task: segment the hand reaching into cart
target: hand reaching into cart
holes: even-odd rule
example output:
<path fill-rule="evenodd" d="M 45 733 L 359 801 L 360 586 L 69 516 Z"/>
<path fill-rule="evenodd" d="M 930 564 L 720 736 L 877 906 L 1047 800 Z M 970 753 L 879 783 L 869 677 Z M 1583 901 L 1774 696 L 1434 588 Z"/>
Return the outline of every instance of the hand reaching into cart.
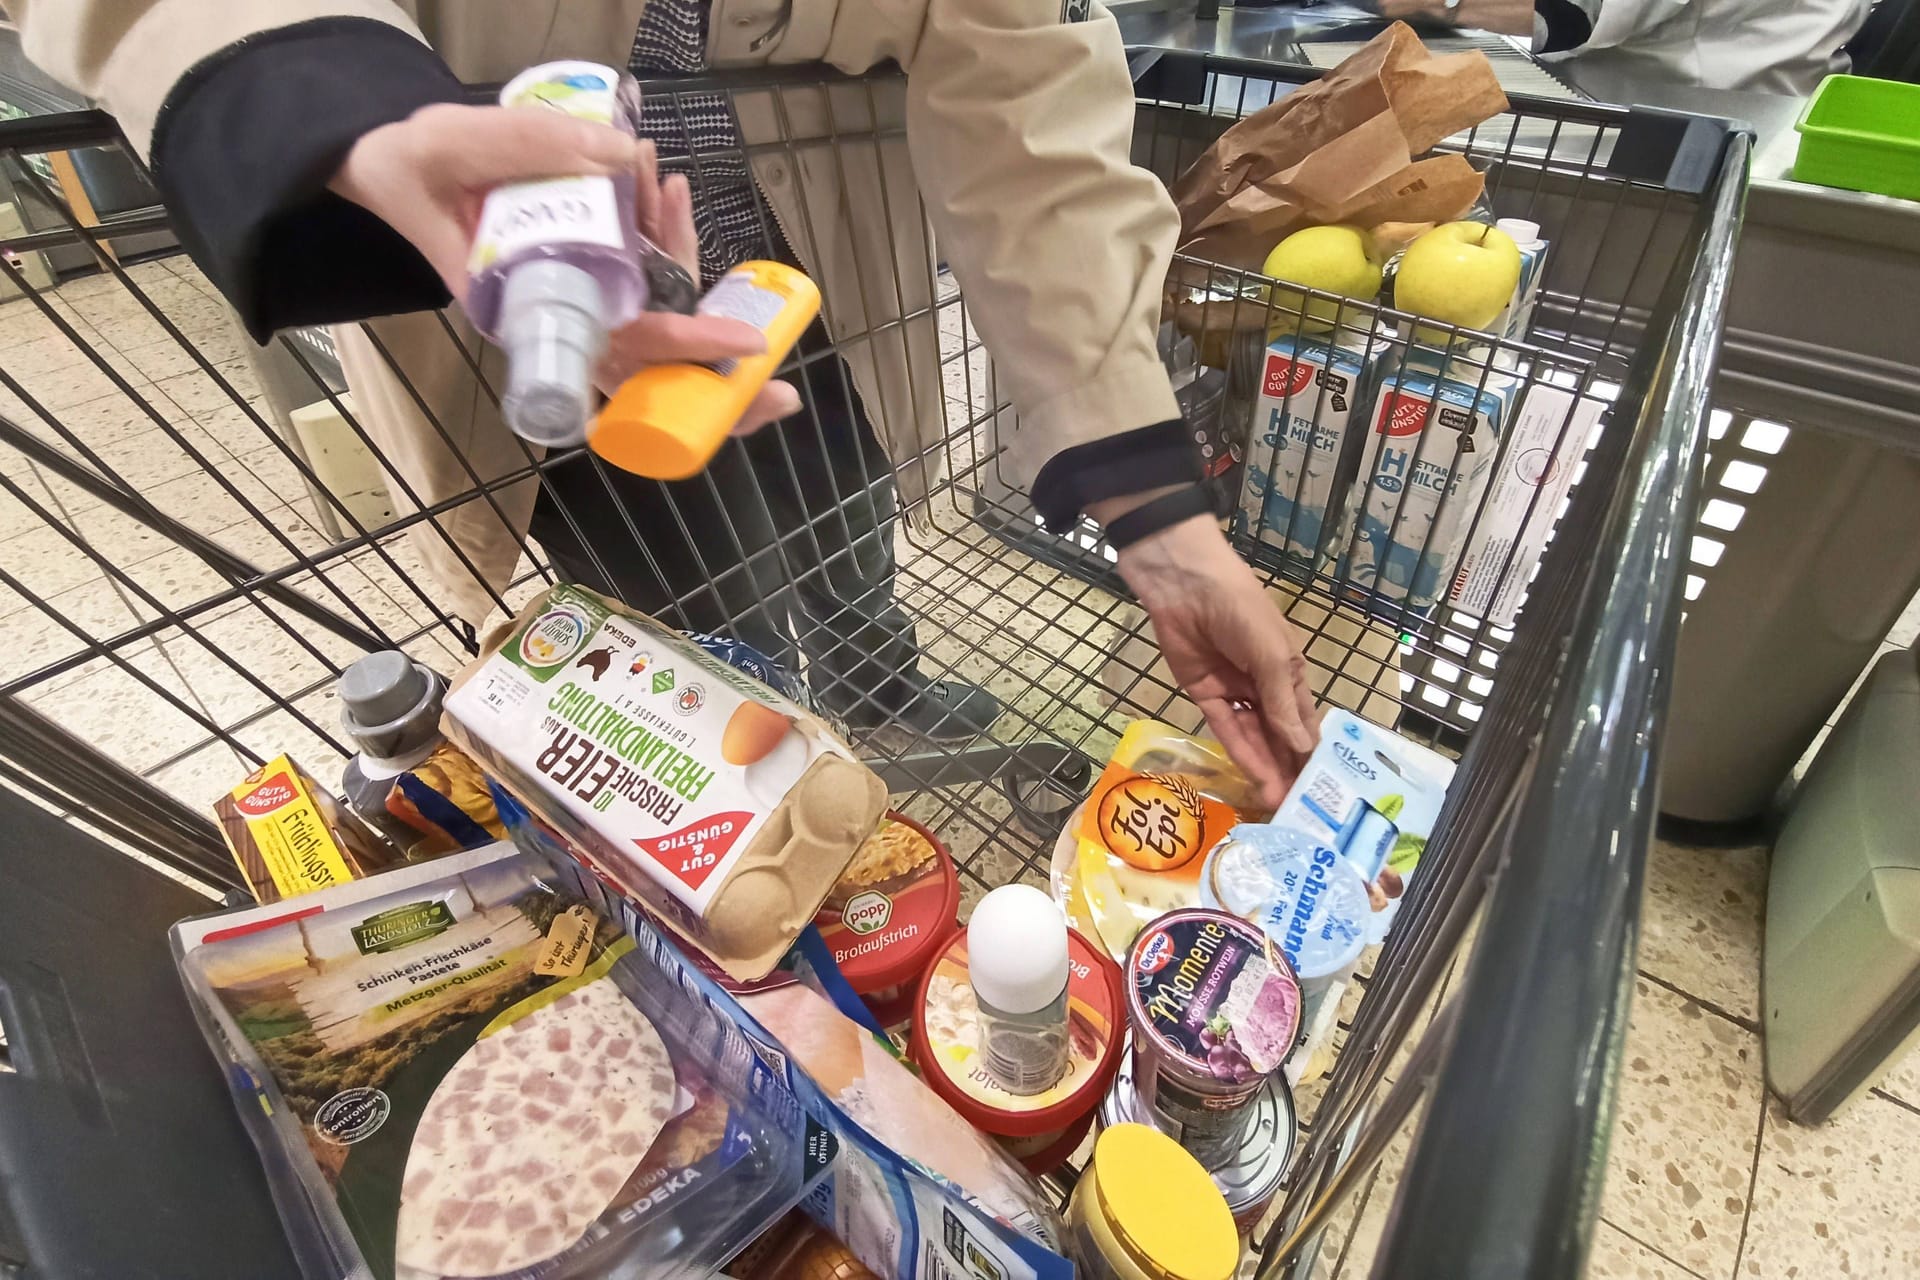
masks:
<path fill-rule="evenodd" d="M 1299 636 L 1209 516 L 1195 516 L 1137 540 L 1119 551 L 1119 571 L 1151 617 L 1156 637 L 1174 679 L 1205 715 L 1210 730 L 1259 789 L 1265 802 L 1277 807 L 1319 739 L 1319 715 L 1308 681 L 1308 669 Z M 1106 524 L 1155 495 L 1097 503 L 1089 513 Z"/>
<path fill-rule="evenodd" d="M 464 300 L 468 282 L 468 259 L 486 194 L 499 184 L 547 177 L 634 173 L 639 230 L 698 279 L 698 246 L 687 180 L 678 175 L 659 180 L 654 142 L 566 115 L 495 107 L 436 104 L 420 109 L 406 119 L 370 130 L 352 146 L 329 188 L 380 217 L 420 251 L 458 302 Z M 644 365 L 674 362 L 710 363 L 765 351 L 764 335 L 748 324 L 720 317 L 648 312 L 611 335 L 596 378 L 604 392 L 613 390 Z M 769 381 L 744 413 L 734 432 L 742 435 L 799 411 L 799 392 L 785 382 Z"/>

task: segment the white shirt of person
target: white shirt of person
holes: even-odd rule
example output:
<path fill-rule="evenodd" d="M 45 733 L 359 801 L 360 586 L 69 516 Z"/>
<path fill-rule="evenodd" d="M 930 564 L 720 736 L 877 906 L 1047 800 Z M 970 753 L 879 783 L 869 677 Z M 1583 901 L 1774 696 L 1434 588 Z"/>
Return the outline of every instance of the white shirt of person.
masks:
<path fill-rule="evenodd" d="M 1716 89 L 1767 92 L 1806 96 L 1825 76 L 1849 69 L 1843 47 L 1864 21 L 1872 0 L 1559 0 L 1536 4 L 1535 45 L 1547 62 L 1569 59 L 1605 63 L 1624 74 Z M 1559 52 L 1549 30 L 1568 6 L 1578 10 L 1591 26 L 1584 40 Z"/>

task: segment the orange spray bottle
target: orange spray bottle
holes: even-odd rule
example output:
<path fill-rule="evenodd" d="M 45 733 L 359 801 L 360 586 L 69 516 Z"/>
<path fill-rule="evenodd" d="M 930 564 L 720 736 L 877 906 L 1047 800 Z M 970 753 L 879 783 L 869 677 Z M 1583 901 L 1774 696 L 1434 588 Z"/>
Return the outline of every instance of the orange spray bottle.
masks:
<path fill-rule="evenodd" d="M 766 352 L 707 365 L 687 363 L 651 366 L 631 376 L 604 406 L 589 430 L 588 443 L 595 453 L 625 470 L 653 479 L 676 480 L 693 476 L 705 467 L 729 435 L 734 425 L 817 314 L 821 300 L 817 285 L 803 273 L 780 262 L 755 260 L 743 263 L 726 274 L 697 305 L 696 314 L 724 316 L 751 324 L 766 336 Z"/>

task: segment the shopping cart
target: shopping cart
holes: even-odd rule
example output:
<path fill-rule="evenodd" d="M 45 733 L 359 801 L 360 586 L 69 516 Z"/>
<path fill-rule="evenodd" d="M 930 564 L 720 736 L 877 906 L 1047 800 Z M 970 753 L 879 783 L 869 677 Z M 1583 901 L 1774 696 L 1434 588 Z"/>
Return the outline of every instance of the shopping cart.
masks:
<path fill-rule="evenodd" d="M 1236 516 L 1234 538 L 1300 629 L 1321 696 L 1462 757 L 1410 900 L 1344 1013 L 1331 1075 L 1298 1096 L 1302 1130 L 1280 1198 L 1259 1234 L 1259 1275 L 1362 1272 L 1389 1198 L 1398 1206 L 1372 1268 L 1374 1276 L 1574 1276 L 1593 1228 L 1632 965 L 1659 733 L 1702 453 L 1703 425 L 1750 140 L 1725 123 L 1581 104 L 1529 101 L 1446 144 L 1485 168 L 1494 211 L 1538 221 L 1555 244 L 1535 314 L 1523 337 L 1428 343 L 1472 387 L 1555 384 L 1611 400 L 1600 431 L 1557 441 L 1580 474 L 1514 627 L 1355 582 L 1347 556 L 1300 559 L 1258 514 Z M 453 494 L 426 494 L 379 445 L 345 350 L 372 361 L 450 448 L 462 429 L 383 323 L 342 333 L 344 378 L 324 336 L 286 335 L 264 352 L 243 338 L 208 283 L 180 256 L 121 264 L 113 245 L 165 227 L 157 209 L 84 222 L 31 160 L 50 152 L 120 145 L 109 118 L 86 114 L 0 123 L 0 154 L 16 189 L 65 215 L 65 226 L 0 242 L 9 255 L 84 243 L 102 272 L 47 291 L 5 257 L 0 272 L 26 298 L 0 307 L 0 592 L 0 773 L 10 785 L 214 894 L 239 885 L 206 806 L 247 771 L 283 749 L 329 784 L 345 758 L 330 686 L 359 653 L 400 646 L 449 674 L 476 649 L 476 631 L 442 581 L 449 563 L 471 570 L 497 620 L 552 580 L 550 548 L 521 532 L 529 501 L 590 573 L 662 550 L 611 497 L 617 480 L 592 456 L 519 454 Z M 889 674 L 898 648 L 860 648 L 864 619 L 891 598 L 915 622 L 923 674 L 986 685 L 1005 707 L 991 730 L 964 744 L 934 744 L 892 724 L 857 738 L 903 811 L 940 833 L 961 867 L 966 901 L 1012 880 L 1047 884 L 1055 837 L 1129 718 L 1187 714 L 1095 529 L 1046 533 L 1003 467 L 998 444 L 1013 415 L 957 285 L 939 262 L 906 172 L 903 81 L 786 70 L 646 85 L 683 126 L 701 106 L 729 106 L 745 140 L 702 149 L 690 127 L 660 146 L 702 189 L 743 175 L 822 174 L 881 203 L 845 224 L 762 219 L 768 249 L 810 259 L 830 236 L 857 252 L 863 288 L 825 303 L 830 341 L 804 345 L 791 368 L 809 403 L 723 490 L 711 472 L 658 507 L 712 555 L 654 612 L 681 626 L 777 629 L 819 695 L 849 666 Z M 1226 446 L 1262 467 L 1262 441 L 1245 433 L 1250 351 L 1308 321 L 1247 273 L 1181 258 L 1163 345 L 1183 387 L 1214 376 Z M 1313 74 L 1212 56 L 1141 51 L 1135 161 L 1170 180 L 1227 126 Z M 899 427 L 936 405 L 936 429 L 803 487 L 805 451 L 827 449 L 835 390 Z M 498 407 L 491 358 L 454 317 L 421 321 L 463 364 L 469 414 Z M 1336 330 L 1388 365 L 1409 358 L 1380 325 L 1409 318 L 1314 294 Z M 519 538 L 509 573 L 482 568 L 463 529 L 490 512 Z M 882 344 L 905 353 L 906 382 L 869 391 Z M 805 489 L 802 515 L 767 531 L 782 485 Z"/>

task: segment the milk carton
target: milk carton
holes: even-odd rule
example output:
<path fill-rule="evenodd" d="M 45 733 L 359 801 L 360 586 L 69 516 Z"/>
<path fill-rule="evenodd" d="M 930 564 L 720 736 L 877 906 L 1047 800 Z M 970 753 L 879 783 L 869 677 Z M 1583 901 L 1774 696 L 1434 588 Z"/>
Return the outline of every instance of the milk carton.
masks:
<path fill-rule="evenodd" d="M 1319 338 L 1286 334 L 1275 339 L 1267 349 L 1236 524 L 1239 530 L 1315 568 L 1329 550 L 1347 485 L 1340 473 L 1343 456 L 1352 467 L 1351 426 L 1363 396 L 1367 361 L 1363 352 Z"/>
<path fill-rule="evenodd" d="M 1354 484 L 1356 526 L 1351 546 L 1342 557 L 1341 572 L 1357 590 L 1379 600 L 1423 609 L 1435 603 L 1449 578 L 1488 481 L 1516 380 L 1500 371 L 1451 378 L 1407 360 L 1384 374 L 1372 410 L 1363 461 Z"/>
<path fill-rule="evenodd" d="M 1510 627 L 1572 481 L 1572 477 L 1606 405 L 1600 399 L 1549 383 L 1537 383 L 1525 388 L 1506 432 L 1500 463 L 1489 484 L 1484 510 L 1452 579 L 1448 602 L 1462 611 L 1488 619 L 1494 626 Z"/>
<path fill-rule="evenodd" d="M 1522 268 L 1514 299 L 1489 328 L 1493 332 L 1522 338 L 1526 336 L 1541 287 L 1549 242 L 1541 238 L 1539 222 L 1523 219 L 1499 219 L 1495 226 L 1514 240 L 1521 256 Z"/>

